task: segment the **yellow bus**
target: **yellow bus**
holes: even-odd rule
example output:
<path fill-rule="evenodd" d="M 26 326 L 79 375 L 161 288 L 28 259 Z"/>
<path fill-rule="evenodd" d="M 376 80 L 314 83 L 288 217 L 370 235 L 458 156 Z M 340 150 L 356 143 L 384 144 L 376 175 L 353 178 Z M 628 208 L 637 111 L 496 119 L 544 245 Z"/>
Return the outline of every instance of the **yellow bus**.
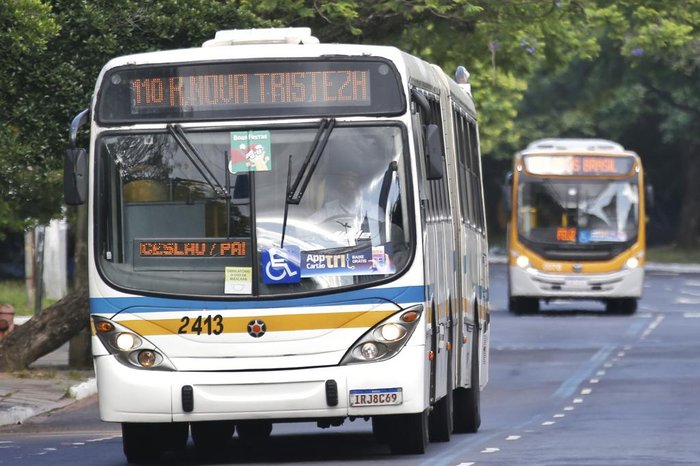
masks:
<path fill-rule="evenodd" d="M 541 300 L 568 299 L 602 300 L 608 312 L 635 313 L 643 288 L 645 253 L 645 221 L 644 176 L 640 156 L 614 142 L 600 139 L 541 139 L 533 142 L 515 155 L 513 170 L 507 177 L 509 219 L 507 233 L 508 295 L 509 310 L 514 313 L 538 312 Z"/>
<path fill-rule="evenodd" d="M 66 203 L 89 202 L 89 281 L 92 342 L 101 420 L 121 423 L 125 455 L 130 462 L 152 462 L 166 449 L 184 449 L 190 434 L 196 449 L 208 453 L 224 449 L 235 433 L 242 440 L 264 440 L 279 422 L 313 421 L 325 429 L 350 420 L 371 420 L 374 435 L 396 453 L 422 454 L 430 441 L 449 441 L 452 432 L 476 432 L 481 422 L 480 391 L 488 381 L 489 333 L 487 247 L 477 120 L 465 69 L 458 69 L 459 83 L 437 67 L 392 47 L 320 43 L 307 28 L 220 31 L 201 47 L 118 57 L 108 62 L 99 75 L 91 107 L 74 118 L 66 159 Z M 90 149 L 75 147 L 78 128 L 90 123 Z"/>

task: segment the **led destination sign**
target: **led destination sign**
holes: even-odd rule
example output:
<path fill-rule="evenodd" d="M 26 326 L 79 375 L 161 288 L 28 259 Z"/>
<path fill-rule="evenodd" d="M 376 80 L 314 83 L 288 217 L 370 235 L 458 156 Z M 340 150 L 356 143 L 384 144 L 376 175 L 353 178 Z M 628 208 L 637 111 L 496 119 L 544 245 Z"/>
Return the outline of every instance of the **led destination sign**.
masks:
<path fill-rule="evenodd" d="M 369 70 L 336 70 L 312 72 L 204 74 L 187 76 L 168 76 L 129 80 L 132 97 L 132 110 L 136 113 L 153 108 L 171 108 L 180 109 L 184 107 L 203 108 L 216 108 L 222 106 L 236 107 L 290 104 L 319 105 L 332 105 L 339 103 L 350 105 L 368 105 L 370 100 Z"/>
<path fill-rule="evenodd" d="M 252 117 L 397 113 L 405 107 L 396 70 L 386 62 L 378 60 L 336 60 L 306 61 L 300 60 L 292 62 L 282 61 L 191 64 L 118 68 L 106 75 L 101 92 L 98 117 L 102 122 L 200 119 L 231 119 Z"/>
<path fill-rule="evenodd" d="M 138 254 L 142 257 L 150 257 L 154 256 L 169 257 L 243 257 L 247 255 L 247 241 L 220 241 L 138 241 Z"/>
<path fill-rule="evenodd" d="M 561 175 L 604 176 L 620 176 L 629 174 L 634 164 L 634 158 L 630 156 L 575 155 L 538 155 L 525 155 L 524 160 L 525 170 L 529 173 L 536 175 Z"/>

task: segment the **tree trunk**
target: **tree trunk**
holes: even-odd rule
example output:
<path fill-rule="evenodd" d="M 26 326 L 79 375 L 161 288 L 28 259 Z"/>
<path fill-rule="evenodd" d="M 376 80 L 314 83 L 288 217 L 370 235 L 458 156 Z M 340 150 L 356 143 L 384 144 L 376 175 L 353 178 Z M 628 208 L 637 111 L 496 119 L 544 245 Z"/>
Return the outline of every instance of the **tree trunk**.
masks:
<path fill-rule="evenodd" d="M 84 204 L 77 207 L 77 216 L 75 228 L 74 271 L 75 269 L 74 288 L 77 290 L 87 286 L 88 280 L 87 263 L 88 265 L 88 250 L 87 246 L 88 228 L 88 214 L 87 205 Z M 74 369 L 87 369 L 92 367 L 91 339 L 89 330 L 86 326 L 82 331 L 79 332 L 70 339 L 69 348 L 69 366 Z"/>
<path fill-rule="evenodd" d="M 34 316 L 25 323 L 19 326 L 0 343 L 0 371 L 24 370 L 33 362 L 39 358 L 57 349 L 82 330 L 88 326 L 89 318 L 88 296 L 87 287 L 72 292 L 61 300 L 45 309 L 38 315 Z"/>
<path fill-rule="evenodd" d="M 683 165 L 682 170 L 684 174 L 684 192 L 681 206 L 677 237 L 678 245 L 683 248 L 690 249 L 697 248 L 700 244 L 700 181 L 700 142 L 694 141 L 689 143 L 683 155 Z M 700 125 L 698 125 L 698 131 L 700 131 Z"/>

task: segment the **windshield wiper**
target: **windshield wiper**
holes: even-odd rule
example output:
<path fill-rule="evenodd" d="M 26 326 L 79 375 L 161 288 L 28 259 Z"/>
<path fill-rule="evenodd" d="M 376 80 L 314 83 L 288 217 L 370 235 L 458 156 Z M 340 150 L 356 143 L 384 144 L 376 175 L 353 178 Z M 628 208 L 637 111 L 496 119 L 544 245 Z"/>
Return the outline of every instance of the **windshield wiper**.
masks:
<path fill-rule="evenodd" d="M 322 155 L 328 140 L 336 122 L 334 118 L 322 120 L 313 142 L 296 178 L 292 185 L 287 187 L 287 193 L 286 204 L 299 204 Z M 291 170 L 291 163 L 288 169 Z"/>
<path fill-rule="evenodd" d="M 303 163 L 293 183 L 291 183 L 292 155 L 289 156 L 284 214 L 280 247 L 283 248 L 288 216 L 288 209 L 290 204 L 298 205 L 300 202 L 312 176 L 315 171 L 336 122 L 335 118 L 329 119 L 322 119 L 314 139 Z"/>
<path fill-rule="evenodd" d="M 217 195 L 222 198 L 228 199 L 229 195 L 225 188 L 220 184 L 212 172 L 207 166 L 199 153 L 189 140 L 181 126 L 177 124 L 168 124 L 167 129 L 188 158 L 206 182 Z"/>

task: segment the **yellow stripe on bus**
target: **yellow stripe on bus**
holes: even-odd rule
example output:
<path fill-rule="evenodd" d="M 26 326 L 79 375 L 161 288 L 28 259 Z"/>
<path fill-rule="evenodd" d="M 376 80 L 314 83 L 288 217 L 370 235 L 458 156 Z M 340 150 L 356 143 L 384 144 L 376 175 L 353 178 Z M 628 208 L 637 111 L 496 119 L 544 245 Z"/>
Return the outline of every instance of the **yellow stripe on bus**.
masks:
<path fill-rule="evenodd" d="M 227 317 L 223 319 L 223 333 L 247 333 L 247 327 L 250 322 L 257 319 L 265 322 L 267 332 L 333 329 L 348 328 L 370 328 L 395 312 L 391 311 L 353 312 L 310 314 L 299 314 L 237 317 Z M 198 316 L 202 315 L 202 323 L 209 315 L 213 318 L 215 314 L 203 314 L 184 314 L 182 319 L 158 319 L 144 320 L 140 319 L 119 321 L 118 323 L 141 335 L 160 335 L 177 334 L 179 329 L 183 326 L 184 318 L 189 317 L 189 328 Z M 206 329 L 203 333 L 207 333 Z"/>

